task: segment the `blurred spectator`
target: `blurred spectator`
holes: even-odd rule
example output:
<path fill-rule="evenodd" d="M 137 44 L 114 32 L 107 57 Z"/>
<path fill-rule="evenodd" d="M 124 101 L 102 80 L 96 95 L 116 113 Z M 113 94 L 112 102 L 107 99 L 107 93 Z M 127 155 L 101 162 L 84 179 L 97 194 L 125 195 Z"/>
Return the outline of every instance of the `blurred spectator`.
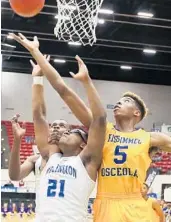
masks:
<path fill-rule="evenodd" d="M 161 207 L 163 208 L 163 207 L 165 203 L 164 199 L 163 201 L 162 199 L 160 202 Z"/>
<path fill-rule="evenodd" d="M 165 202 L 164 202 L 163 206 L 163 210 L 165 213 L 168 209 L 168 204 Z"/>
<path fill-rule="evenodd" d="M 165 210 L 166 222 L 171 222 L 171 207 L 168 203 L 167 208 L 166 212 Z"/>
<path fill-rule="evenodd" d="M 18 212 L 20 215 L 20 217 L 24 217 L 23 216 L 27 211 L 27 209 L 25 209 L 25 205 L 23 201 L 20 205 Z"/>
<path fill-rule="evenodd" d="M 7 217 L 9 211 L 8 207 L 8 203 L 4 203 L 2 209 L 1 208 L 2 215 L 3 217 Z"/>
<path fill-rule="evenodd" d="M 146 195 L 149 197 L 157 199 L 157 194 L 153 192 L 152 188 L 148 191 L 150 192 Z"/>
<path fill-rule="evenodd" d="M 91 205 L 88 205 L 88 214 L 91 214 L 92 212 Z"/>
<path fill-rule="evenodd" d="M 12 203 L 11 210 L 10 209 L 11 215 L 12 216 L 13 216 L 17 214 L 18 212 L 17 213 L 17 208 L 16 203 Z"/>
<path fill-rule="evenodd" d="M 33 204 L 31 202 L 30 207 L 30 211 L 33 212 L 34 212 Z"/>
<path fill-rule="evenodd" d="M 27 212 L 27 216 L 30 218 L 33 218 L 35 216 L 35 212 L 33 208 L 33 204 L 31 202 L 28 206 Z"/>

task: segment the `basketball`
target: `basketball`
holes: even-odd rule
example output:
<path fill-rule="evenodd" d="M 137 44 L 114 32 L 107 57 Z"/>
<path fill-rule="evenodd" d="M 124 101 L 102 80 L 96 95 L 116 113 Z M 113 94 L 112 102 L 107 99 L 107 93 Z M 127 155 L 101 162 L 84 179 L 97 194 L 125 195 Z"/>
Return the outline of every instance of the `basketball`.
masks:
<path fill-rule="evenodd" d="M 45 2 L 45 0 L 10 0 L 10 3 L 11 7 L 15 13 L 19 15 L 19 16 L 26 17 L 32 17 L 36 15 L 41 11 L 44 6 Z"/>

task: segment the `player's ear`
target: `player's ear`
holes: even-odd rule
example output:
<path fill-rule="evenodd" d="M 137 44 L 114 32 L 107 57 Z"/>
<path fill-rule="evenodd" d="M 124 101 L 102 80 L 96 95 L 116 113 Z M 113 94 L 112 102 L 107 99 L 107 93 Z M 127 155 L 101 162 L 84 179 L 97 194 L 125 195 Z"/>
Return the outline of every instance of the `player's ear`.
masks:
<path fill-rule="evenodd" d="M 139 117 L 141 116 L 141 113 L 139 109 L 136 109 L 134 112 L 134 116 Z"/>
<path fill-rule="evenodd" d="M 80 146 L 81 149 L 83 150 L 86 145 L 86 143 L 82 142 Z"/>

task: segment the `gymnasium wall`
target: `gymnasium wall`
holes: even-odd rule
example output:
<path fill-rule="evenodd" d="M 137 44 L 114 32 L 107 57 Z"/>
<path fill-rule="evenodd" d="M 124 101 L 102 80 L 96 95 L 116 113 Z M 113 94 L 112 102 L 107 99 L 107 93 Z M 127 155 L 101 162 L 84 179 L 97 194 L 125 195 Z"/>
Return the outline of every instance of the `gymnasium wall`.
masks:
<path fill-rule="evenodd" d="M 168 124 L 171 123 L 170 115 L 171 105 L 171 86 L 162 86 L 143 84 L 126 83 L 120 82 L 115 82 L 103 81 L 95 80 L 94 83 L 100 95 L 102 101 L 107 110 L 108 120 L 113 121 L 113 115 L 112 110 L 110 105 L 115 104 L 122 94 L 126 91 L 132 91 L 142 96 L 146 103 L 150 111 L 149 116 L 141 124 L 141 126 L 151 130 L 153 122 L 164 123 Z M 14 114 L 19 113 L 22 115 L 21 119 L 27 121 L 32 121 L 31 108 L 31 93 L 32 79 L 31 75 L 23 74 L 12 73 L 2 72 L 2 119 L 7 120 L 11 118 Z M 45 95 L 47 107 L 47 117 L 50 122 L 58 118 L 66 119 L 70 123 L 75 124 L 79 123 L 58 95 L 52 88 L 46 80 L 45 83 Z M 84 91 L 80 83 L 76 81 L 71 78 L 64 78 L 65 82 L 78 93 L 83 100 L 87 101 Z M 129 75 L 129 73 L 125 73 L 125 75 Z"/>
<path fill-rule="evenodd" d="M 161 195 L 162 188 L 162 184 L 170 184 L 171 186 L 171 175 L 157 175 L 154 180 L 151 186 L 152 191 L 157 194 L 158 199 L 164 199 L 164 196 Z"/>
<path fill-rule="evenodd" d="M 29 188 L 30 189 L 36 190 L 35 189 L 35 176 L 33 172 L 31 172 L 25 179 L 24 177 L 25 186 Z M 3 186 L 9 182 L 10 180 L 9 176 L 8 169 L 1 169 L 1 186 Z M 17 187 L 19 186 L 19 181 L 12 181 L 12 182 L 16 188 Z"/>

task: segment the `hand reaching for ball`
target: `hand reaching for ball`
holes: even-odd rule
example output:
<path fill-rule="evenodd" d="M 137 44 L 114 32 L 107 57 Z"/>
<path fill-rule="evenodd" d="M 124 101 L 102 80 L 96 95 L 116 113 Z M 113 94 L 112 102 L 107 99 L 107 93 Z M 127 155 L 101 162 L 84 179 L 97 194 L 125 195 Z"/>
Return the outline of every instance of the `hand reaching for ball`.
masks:
<path fill-rule="evenodd" d="M 90 80 L 89 73 L 87 68 L 85 64 L 81 58 L 77 55 L 76 57 L 75 57 L 78 62 L 78 66 L 79 68 L 78 73 L 74 74 L 73 72 L 70 72 L 70 75 L 75 79 L 80 81 L 84 83 Z"/>
<path fill-rule="evenodd" d="M 19 43 L 25 47 L 29 52 L 33 52 L 32 51 L 39 48 L 39 42 L 37 36 L 34 36 L 34 37 L 33 41 L 28 40 L 24 35 L 20 33 L 17 35 L 16 35 L 13 33 L 9 33 L 9 37 L 10 36 L 14 39 Z"/>

